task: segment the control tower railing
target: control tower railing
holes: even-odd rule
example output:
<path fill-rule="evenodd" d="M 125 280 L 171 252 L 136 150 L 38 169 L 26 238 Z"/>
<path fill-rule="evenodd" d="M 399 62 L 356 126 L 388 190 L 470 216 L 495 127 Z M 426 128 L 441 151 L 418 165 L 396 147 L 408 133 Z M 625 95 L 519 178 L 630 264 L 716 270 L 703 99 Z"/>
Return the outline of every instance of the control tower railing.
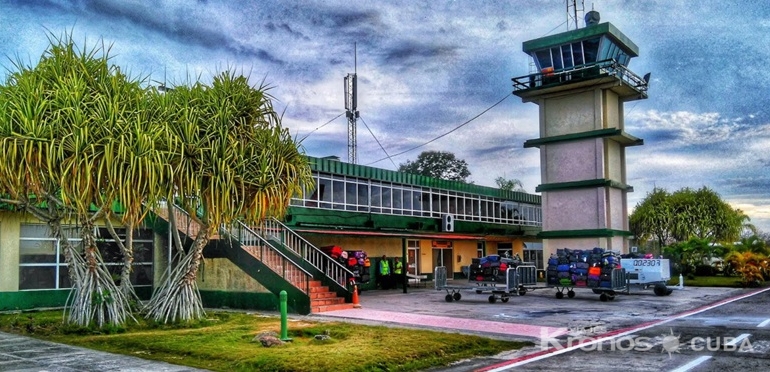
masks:
<path fill-rule="evenodd" d="M 614 77 L 621 80 L 623 83 L 639 92 L 641 98 L 646 98 L 649 80 L 649 73 L 641 78 L 626 67 L 613 59 L 598 62 L 555 71 L 551 69 L 528 75 L 513 78 L 514 93 L 527 90 L 540 89 L 559 85 L 604 77 Z"/>

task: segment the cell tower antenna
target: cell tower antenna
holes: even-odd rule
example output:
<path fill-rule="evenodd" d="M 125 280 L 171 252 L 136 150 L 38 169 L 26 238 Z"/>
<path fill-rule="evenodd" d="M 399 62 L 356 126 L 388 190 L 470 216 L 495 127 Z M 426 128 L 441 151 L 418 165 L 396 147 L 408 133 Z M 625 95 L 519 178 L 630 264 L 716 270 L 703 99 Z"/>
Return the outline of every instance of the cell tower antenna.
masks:
<path fill-rule="evenodd" d="M 575 30 L 579 28 L 579 20 L 583 18 L 583 14 L 585 10 L 584 4 L 584 0 L 566 0 L 567 20 L 567 30 Z"/>
<path fill-rule="evenodd" d="M 357 110 L 357 47 L 354 42 L 354 74 L 348 74 L 344 79 L 344 89 L 346 116 L 348 119 L 348 162 L 352 164 L 357 164 L 357 136 L 356 131 L 359 114 Z"/>

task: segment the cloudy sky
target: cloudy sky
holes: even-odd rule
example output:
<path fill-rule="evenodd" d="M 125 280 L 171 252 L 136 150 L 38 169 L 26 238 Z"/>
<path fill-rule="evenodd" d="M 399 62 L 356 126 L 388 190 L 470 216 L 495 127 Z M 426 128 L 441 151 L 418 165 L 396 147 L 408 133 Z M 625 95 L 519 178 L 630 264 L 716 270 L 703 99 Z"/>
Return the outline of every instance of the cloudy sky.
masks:
<path fill-rule="evenodd" d="M 530 193 L 540 182 L 538 149 L 523 149 L 524 140 L 537 138 L 537 106 L 512 96 L 511 78 L 529 73 L 530 59 L 520 50 L 524 41 L 568 30 L 565 0 L 473 1 L 469 0 L 397 1 L 234 1 L 42 0 L 18 1 L 0 0 L 0 79 L 19 57 L 33 66 L 48 45 L 47 36 L 70 32 L 90 46 L 101 40 L 112 46 L 113 62 L 134 76 L 180 85 L 190 77 L 205 80 L 226 68 L 249 74 L 255 86 L 266 81 L 287 126 L 302 142 L 308 155 L 347 158 L 347 123 L 344 114 L 343 77 L 356 69 L 358 76 L 358 163 L 392 170 L 426 150 L 451 151 L 469 163 L 472 182 L 493 187 L 495 177 L 519 178 Z M 672 191 L 685 187 L 711 187 L 732 205 L 745 211 L 764 232 L 770 232 L 770 69 L 770 5 L 764 2 L 686 1 L 640 1 L 598 0 L 585 2 L 585 8 L 599 10 L 603 22 L 610 21 L 639 46 L 640 56 L 632 60 L 629 67 L 640 76 L 651 71 L 649 99 L 626 103 L 626 131 L 645 140 L 645 146 L 628 148 L 628 182 L 636 189 L 629 197 L 631 208 L 656 186 Z"/>

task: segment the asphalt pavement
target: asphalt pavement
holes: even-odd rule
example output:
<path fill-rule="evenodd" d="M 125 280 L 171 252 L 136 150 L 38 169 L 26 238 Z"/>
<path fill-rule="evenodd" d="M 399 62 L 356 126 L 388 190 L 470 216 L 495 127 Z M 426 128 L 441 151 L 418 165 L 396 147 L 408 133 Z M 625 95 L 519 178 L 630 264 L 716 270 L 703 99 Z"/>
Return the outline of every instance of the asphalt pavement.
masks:
<path fill-rule="evenodd" d="M 460 300 L 447 301 L 446 291 L 433 288 L 408 288 L 406 294 L 400 289 L 363 291 L 359 297 L 361 308 L 328 312 L 303 316 L 289 315 L 293 318 L 318 321 L 336 321 L 418 328 L 478 335 L 494 338 L 538 342 L 541 337 L 564 337 L 588 327 L 609 331 L 635 325 L 703 306 L 747 291 L 741 289 L 719 288 L 687 288 L 676 290 L 669 296 L 655 296 L 651 290 L 632 290 L 631 294 L 617 296 L 615 300 L 603 302 L 589 290 L 576 290 L 574 298 L 557 299 L 553 288 L 535 288 L 522 296 L 512 296 L 504 303 L 498 300 L 491 304 L 489 294 L 464 287 L 467 282 L 455 281 L 452 285 L 458 288 Z M 138 356 L 124 356 L 39 340 L 23 336 L 0 333 L 0 371 L 202 371 L 194 368 L 146 360 Z M 519 356 L 527 350 L 505 353 L 495 357 L 502 360 Z"/>

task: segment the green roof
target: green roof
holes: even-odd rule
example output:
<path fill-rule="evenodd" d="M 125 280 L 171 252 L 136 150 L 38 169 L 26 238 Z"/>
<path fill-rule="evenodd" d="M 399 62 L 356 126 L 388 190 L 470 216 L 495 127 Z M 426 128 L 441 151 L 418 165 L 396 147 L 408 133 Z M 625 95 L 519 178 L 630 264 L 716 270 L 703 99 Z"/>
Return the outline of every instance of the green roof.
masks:
<path fill-rule="evenodd" d="M 633 42 L 614 26 L 610 22 L 599 24 L 544 37 L 523 42 L 523 51 L 528 54 L 535 51 L 597 37 L 604 35 L 608 36 L 631 57 L 638 57 L 638 47 Z"/>
<path fill-rule="evenodd" d="M 434 188 L 487 196 L 518 202 L 541 205 L 541 196 L 522 192 L 506 191 L 498 188 L 482 186 L 456 181 L 452 181 L 419 175 L 353 164 L 331 159 L 308 157 L 312 171 L 363 178 L 406 185 Z"/>

